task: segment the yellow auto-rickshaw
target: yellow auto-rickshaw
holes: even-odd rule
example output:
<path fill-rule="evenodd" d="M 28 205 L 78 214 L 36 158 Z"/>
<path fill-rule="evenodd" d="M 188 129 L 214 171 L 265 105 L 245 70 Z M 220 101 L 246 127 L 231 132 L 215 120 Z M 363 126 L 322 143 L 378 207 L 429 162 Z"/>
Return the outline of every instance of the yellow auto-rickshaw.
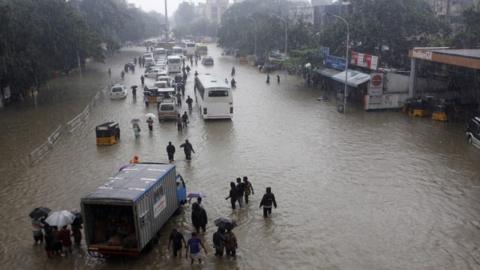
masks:
<path fill-rule="evenodd" d="M 115 144 L 119 141 L 120 137 L 120 131 L 119 124 L 115 122 L 106 122 L 96 127 L 96 141 L 97 145 L 111 145 Z"/>
<path fill-rule="evenodd" d="M 448 121 L 447 112 L 446 114 L 447 106 L 444 104 L 439 104 L 434 107 L 434 110 L 432 114 L 432 120 L 445 122 Z"/>

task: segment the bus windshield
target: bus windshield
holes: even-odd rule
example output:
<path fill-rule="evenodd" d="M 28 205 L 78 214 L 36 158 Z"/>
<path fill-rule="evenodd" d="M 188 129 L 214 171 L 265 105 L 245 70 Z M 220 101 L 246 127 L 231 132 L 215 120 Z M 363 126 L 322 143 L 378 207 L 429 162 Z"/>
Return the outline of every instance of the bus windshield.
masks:
<path fill-rule="evenodd" d="M 213 90 L 208 92 L 208 97 L 228 97 L 229 94 L 228 90 Z"/>
<path fill-rule="evenodd" d="M 168 63 L 171 64 L 179 64 L 180 63 L 180 59 L 168 59 Z"/>

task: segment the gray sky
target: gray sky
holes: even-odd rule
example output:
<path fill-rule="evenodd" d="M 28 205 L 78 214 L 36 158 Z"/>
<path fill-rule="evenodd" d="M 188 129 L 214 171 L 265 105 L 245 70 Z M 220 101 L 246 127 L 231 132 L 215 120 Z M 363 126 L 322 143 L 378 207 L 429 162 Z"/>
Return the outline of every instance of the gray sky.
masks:
<path fill-rule="evenodd" d="M 146 11 L 150 11 L 153 10 L 159 12 L 163 14 L 164 10 L 165 0 L 128 0 L 129 3 L 132 3 Z M 205 2 L 205 0 L 167 0 L 168 8 L 168 12 L 169 16 L 173 15 L 179 4 L 184 1 L 197 3 L 200 2 Z"/>

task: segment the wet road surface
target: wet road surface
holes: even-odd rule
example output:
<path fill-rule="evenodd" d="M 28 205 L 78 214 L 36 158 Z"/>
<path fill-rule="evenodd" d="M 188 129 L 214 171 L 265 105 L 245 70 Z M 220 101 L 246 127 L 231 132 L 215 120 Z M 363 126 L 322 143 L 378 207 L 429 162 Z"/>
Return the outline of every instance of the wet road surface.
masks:
<path fill-rule="evenodd" d="M 131 95 L 125 100 L 110 100 L 102 94 L 85 123 L 73 133 L 66 132 L 46 157 L 32 167 L 25 157 L 60 124 L 64 124 L 80 112 L 109 80 L 106 70 L 112 66 L 112 78 L 117 79 L 123 65 L 128 59 L 141 54 L 141 49 L 127 48 L 104 64 L 93 64 L 83 76 L 74 75 L 57 79 L 48 85 L 55 97 L 52 101 L 40 98 L 38 108 L 25 104 L 0 111 L 0 215 L 0 265 L 5 269 L 182 269 L 191 267 L 185 259 L 173 259 L 166 249 L 169 231 L 175 226 L 185 233 L 191 232 L 190 211 L 171 220 L 165 228 L 159 245 L 137 260 L 106 261 L 90 258 L 83 250 L 75 250 L 73 258 L 47 259 L 42 247 L 32 245 L 29 211 L 36 206 L 45 206 L 55 209 L 79 209 L 80 198 L 102 184 L 136 153 L 142 161 L 167 162 L 165 148 L 169 140 L 177 146 L 176 163 L 178 172 L 184 176 L 189 191 L 200 191 L 206 194 L 204 205 L 209 216 L 208 232 L 203 236 L 210 254 L 202 268 L 210 269 L 480 269 L 480 152 L 465 142 L 463 125 L 438 123 L 425 119 L 412 119 L 399 112 L 364 112 L 356 109 L 345 115 L 337 113 L 333 102 L 318 102 L 319 90 L 306 88 L 299 78 L 282 74 L 282 83 L 265 84 L 266 75 L 260 73 L 254 68 L 237 64 L 233 58 L 220 56 L 220 49 L 210 46 L 210 53 L 215 59 L 214 67 L 193 67 L 186 92 L 193 97 L 193 71 L 208 72 L 228 79 L 232 65 L 236 66 L 237 87 L 234 91 L 234 117 L 232 121 L 203 121 L 194 107 L 187 131 L 179 135 L 174 122 L 155 123 L 153 134 L 148 134 L 145 122 L 140 139 L 135 139 L 129 123 L 131 119 L 156 110 L 152 107 L 145 108 L 140 90 L 136 102 Z M 240 224 L 235 230 L 239 243 L 238 260 L 218 259 L 213 256 L 211 236 L 216 229 L 212 221 L 219 216 L 233 217 Z M 232 211 L 224 199 L 228 193 L 230 181 L 245 174 L 252 181 L 255 192 L 247 209 Z M 110 147 L 96 147 L 94 126 L 109 120 L 119 121 L 122 132 L 121 143 Z M 279 204 L 271 219 L 264 220 L 258 205 L 266 186 L 271 186 Z M 178 145 L 186 139 L 190 139 L 196 152 L 188 164 Z M 141 70 L 133 74 L 127 73 L 124 85 L 140 84 Z"/>

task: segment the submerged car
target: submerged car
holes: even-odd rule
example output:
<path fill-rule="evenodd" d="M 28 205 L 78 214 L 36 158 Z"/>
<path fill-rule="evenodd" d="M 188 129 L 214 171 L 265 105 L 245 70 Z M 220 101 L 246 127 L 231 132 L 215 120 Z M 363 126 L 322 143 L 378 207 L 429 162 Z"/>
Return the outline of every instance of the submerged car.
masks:
<path fill-rule="evenodd" d="M 212 57 L 207 56 L 207 57 L 202 58 L 202 64 L 208 66 L 214 65 L 214 61 Z"/>
<path fill-rule="evenodd" d="M 110 90 L 110 94 L 109 94 L 111 99 L 122 99 L 127 97 L 127 88 L 123 85 L 119 84 L 115 84 Z"/>
<path fill-rule="evenodd" d="M 172 120 L 176 120 L 178 115 L 177 107 L 175 98 L 170 98 L 168 99 L 164 99 L 160 104 L 158 110 L 158 117 L 159 121 L 168 120 L 168 119 Z"/>

